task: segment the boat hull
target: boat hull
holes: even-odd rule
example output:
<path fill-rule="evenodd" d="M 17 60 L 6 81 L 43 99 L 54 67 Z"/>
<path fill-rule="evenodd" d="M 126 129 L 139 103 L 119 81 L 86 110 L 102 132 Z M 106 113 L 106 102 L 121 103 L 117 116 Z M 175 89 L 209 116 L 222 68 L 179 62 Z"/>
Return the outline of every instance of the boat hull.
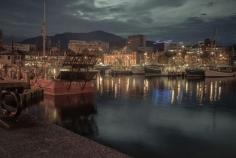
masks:
<path fill-rule="evenodd" d="M 185 75 L 187 79 L 201 79 L 205 77 L 205 73 L 204 70 L 186 70 L 185 74 L 186 72 L 186 75 Z"/>
<path fill-rule="evenodd" d="M 61 71 L 59 74 L 57 79 L 67 81 L 90 81 L 94 79 L 95 79 L 96 74 L 97 76 L 98 71 L 93 71 L 77 72 L 65 71 Z"/>
<path fill-rule="evenodd" d="M 112 70 L 111 73 L 111 75 L 132 75 L 132 71 L 128 70 Z"/>
<path fill-rule="evenodd" d="M 152 67 L 148 68 L 150 67 L 145 67 L 145 73 L 148 74 L 156 74 L 161 75 L 161 73 L 162 73 L 160 69 L 150 68 Z"/>
<path fill-rule="evenodd" d="M 71 82 L 60 80 L 53 80 L 39 79 L 36 81 L 32 81 L 31 84 L 34 87 L 39 87 L 43 89 L 44 90 L 44 94 L 51 95 L 67 95 L 80 94 L 95 93 L 96 91 L 95 84 L 91 81 L 84 83 L 86 82 Z"/>
<path fill-rule="evenodd" d="M 144 75 L 145 73 L 145 71 L 143 70 L 132 70 L 132 74 L 135 75 Z"/>
<path fill-rule="evenodd" d="M 235 75 L 235 73 L 231 72 L 222 72 L 210 70 L 206 70 L 205 73 L 205 77 L 212 78 L 227 77 L 234 77 Z"/>

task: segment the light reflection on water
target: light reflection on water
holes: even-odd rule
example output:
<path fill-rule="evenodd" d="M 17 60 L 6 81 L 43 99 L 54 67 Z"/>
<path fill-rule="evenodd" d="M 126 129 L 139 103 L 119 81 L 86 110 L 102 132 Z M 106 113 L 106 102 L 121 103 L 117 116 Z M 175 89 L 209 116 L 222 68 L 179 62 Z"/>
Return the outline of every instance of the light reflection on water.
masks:
<path fill-rule="evenodd" d="M 191 81 L 180 79 L 179 80 L 173 79 L 163 78 L 147 79 L 143 77 L 110 77 L 104 78 L 100 76 L 97 81 L 97 85 L 98 95 L 102 96 L 107 93 L 110 93 L 115 100 L 119 97 L 130 95 L 136 95 L 140 97 L 147 98 L 152 94 L 152 101 L 157 104 L 167 104 L 165 103 L 174 104 L 185 104 L 186 101 L 188 101 L 198 105 L 201 105 L 205 103 L 220 101 L 222 96 L 222 84 L 229 81 L 222 79 L 209 79 L 198 81 Z M 228 88 L 227 86 L 223 88 Z"/>
<path fill-rule="evenodd" d="M 99 129 L 99 135 L 93 139 L 136 157 L 194 157 L 198 158 L 211 157 L 235 157 L 236 153 L 234 147 L 236 144 L 236 110 L 235 106 L 236 98 L 236 81 L 231 79 L 216 79 L 196 80 L 190 81 L 181 79 L 155 78 L 131 77 L 108 77 L 102 78 L 103 82 L 99 83 L 97 100 L 98 114 L 96 117 L 97 125 Z M 101 92 L 101 87 L 107 90 Z"/>
<path fill-rule="evenodd" d="M 96 81 L 97 87 L 97 95 L 95 99 L 93 95 L 84 96 L 56 97 L 58 98 L 46 97 L 43 105 L 38 109 L 32 110 L 36 115 L 62 126 L 75 132 L 83 135 L 135 157 L 165 157 L 169 158 L 176 157 L 212 158 L 219 157 L 236 157 L 236 151 L 234 150 L 236 143 L 236 110 L 235 106 L 236 98 L 236 80 L 228 79 L 210 79 L 195 81 L 190 81 L 182 79 L 154 78 L 128 76 L 126 77 L 98 77 Z"/>

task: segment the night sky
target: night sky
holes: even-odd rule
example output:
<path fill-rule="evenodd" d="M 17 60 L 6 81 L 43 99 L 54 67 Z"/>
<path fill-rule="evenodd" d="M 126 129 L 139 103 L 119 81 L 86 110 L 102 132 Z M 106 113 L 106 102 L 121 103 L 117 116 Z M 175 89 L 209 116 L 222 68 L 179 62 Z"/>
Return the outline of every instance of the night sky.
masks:
<path fill-rule="evenodd" d="M 214 37 L 214 33 L 217 40 L 223 42 L 236 42 L 236 0 L 47 0 L 48 6 L 48 31 L 50 35 L 65 32 L 87 32 L 97 30 L 101 30 L 117 34 L 126 37 L 127 35 L 141 33 L 154 40 L 169 40 L 171 39 L 181 41 L 196 41 L 208 37 Z M 30 37 L 40 35 L 41 31 L 43 0 L 3 0 L 0 5 L 0 30 L 1 28 L 6 36 Z"/>

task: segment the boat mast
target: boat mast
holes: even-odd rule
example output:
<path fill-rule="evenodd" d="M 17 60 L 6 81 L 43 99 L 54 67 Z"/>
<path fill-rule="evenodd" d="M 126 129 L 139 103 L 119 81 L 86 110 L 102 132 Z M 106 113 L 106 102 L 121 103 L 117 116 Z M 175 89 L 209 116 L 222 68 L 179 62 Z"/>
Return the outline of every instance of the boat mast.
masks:
<path fill-rule="evenodd" d="M 213 55 L 214 59 L 213 63 L 215 66 L 216 62 L 217 53 L 216 50 L 216 41 L 217 33 L 217 29 L 215 29 L 213 37 L 211 41 L 211 51 L 214 52 L 214 57 Z"/>
<path fill-rule="evenodd" d="M 46 48 L 47 34 L 47 26 L 46 11 L 46 0 L 44 0 L 44 7 L 43 20 L 42 29 L 43 43 L 43 57 L 47 56 L 46 55 Z"/>

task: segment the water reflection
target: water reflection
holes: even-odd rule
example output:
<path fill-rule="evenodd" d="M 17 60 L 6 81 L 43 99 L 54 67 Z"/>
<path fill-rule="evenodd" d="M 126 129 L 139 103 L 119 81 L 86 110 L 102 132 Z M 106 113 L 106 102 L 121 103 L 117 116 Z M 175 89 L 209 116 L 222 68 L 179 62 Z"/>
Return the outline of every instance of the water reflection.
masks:
<path fill-rule="evenodd" d="M 135 157 L 145 158 L 148 157 L 160 157 L 171 158 L 180 157 L 184 158 L 192 157 L 199 158 L 232 157 L 236 157 L 236 153 L 234 149 L 236 145 L 236 128 L 235 124 L 236 120 L 236 110 L 235 106 L 236 98 L 236 80 L 232 79 L 219 79 L 191 80 L 164 78 L 146 78 L 141 76 L 111 77 L 104 77 L 98 76 L 96 81 L 97 89 L 97 95 L 53 97 L 46 96 L 43 104 L 38 109 L 31 109 L 31 113 L 49 121 L 57 124 L 77 133 L 87 136 L 102 144 L 107 145 Z"/>
<path fill-rule="evenodd" d="M 186 158 L 191 157 L 200 158 L 231 157 L 235 157 L 236 153 L 233 147 L 236 145 L 236 129 L 235 125 L 236 119 L 235 115 L 236 113 L 235 105 L 236 99 L 236 80 L 232 79 L 217 79 L 195 80 L 174 79 L 162 78 L 156 78 L 134 77 L 131 76 L 127 77 L 104 77 L 101 86 L 107 91 L 102 91 L 98 88 L 98 95 L 97 99 L 98 113 L 96 120 L 99 128 L 99 135 L 95 140 L 109 146 L 131 155 L 131 156 L 143 158 L 148 157 L 163 157 L 168 158 L 181 157 Z"/>
<path fill-rule="evenodd" d="M 35 107 L 36 109 L 30 109 L 31 114 L 33 110 L 33 112 L 37 113 L 34 115 L 38 117 L 41 119 L 48 121 L 52 123 L 55 123 L 72 131 L 79 134 L 86 136 L 93 137 L 97 135 L 98 135 L 98 128 L 96 124 L 95 117 L 96 113 L 97 115 L 97 110 L 95 104 L 95 98 L 94 94 L 88 94 L 84 95 L 64 96 L 45 96 L 44 101 L 40 106 L 41 107 Z M 38 108 L 39 108 L 41 109 L 39 111 Z"/>
<path fill-rule="evenodd" d="M 211 79 L 192 81 L 182 79 L 154 78 L 148 79 L 144 77 L 103 77 L 99 76 L 97 82 L 97 90 L 100 96 L 104 94 L 109 93 L 115 99 L 119 99 L 119 97 L 130 96 L 138 95 L 144 97 L 142 98 L 149 97 L 151 94 L 153 103 L 161 105 L 162 104 L 178 104 L 180 105 L 184 103 L 189 102 L 199 105 L 203 105 L 205 103 L 213 103 L 221 100 L 223 88 L 228 88 L 226 87 L 222 87 L 222 83 L 223 83 L 225 79 Z"/>

